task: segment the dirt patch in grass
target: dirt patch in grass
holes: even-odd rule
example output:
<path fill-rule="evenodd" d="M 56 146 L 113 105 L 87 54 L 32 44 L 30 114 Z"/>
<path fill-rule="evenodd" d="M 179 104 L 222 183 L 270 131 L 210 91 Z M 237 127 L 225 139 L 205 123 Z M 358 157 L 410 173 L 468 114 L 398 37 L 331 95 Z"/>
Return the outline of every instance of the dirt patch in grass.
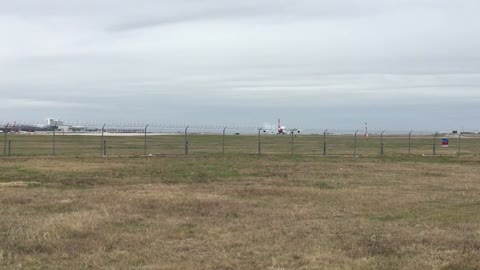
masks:
<path fill-rule="evenodd" d="M 14 181 L 10 182 L 0 182 L 0 188 L 13 187 L 22 187 L 35 186 L 41 184 L 38 182 L 31 182 L 17 181 Z"/>

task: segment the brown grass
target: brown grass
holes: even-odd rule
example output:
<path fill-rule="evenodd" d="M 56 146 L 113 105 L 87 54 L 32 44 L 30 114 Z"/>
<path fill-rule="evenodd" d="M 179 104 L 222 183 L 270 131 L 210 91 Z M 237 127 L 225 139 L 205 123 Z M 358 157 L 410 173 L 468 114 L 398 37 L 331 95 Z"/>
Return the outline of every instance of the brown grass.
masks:
<path fill-rule="evenodd" d="M 409 158 L 363 159 L 265 156 L 261 158 L 242 156 L 197 156 L 189 159 L 175 158 L 56 159 L 36 158 L 1 159 L 0 167 L 0 268 L 13 269 L 225 269 L 480 269 L 480 160 L 476 158 Z"/>

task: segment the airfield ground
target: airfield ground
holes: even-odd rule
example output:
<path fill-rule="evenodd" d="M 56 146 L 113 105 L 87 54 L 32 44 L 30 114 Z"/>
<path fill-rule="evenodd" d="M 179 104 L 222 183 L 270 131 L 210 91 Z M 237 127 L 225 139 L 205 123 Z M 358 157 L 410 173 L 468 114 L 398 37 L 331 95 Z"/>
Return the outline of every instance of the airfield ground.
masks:
<path fill-rule="evenodd" d="M 480 157 L 370 157 L 366 158 L 266 155 L 259 158 L 253 155 L 195 155 L 188 158 L 173 156 L 142 158 L 53 157 L 13 157 L 0 159 L 0 268 L 11 269 L 281 269 L 480 269 Z"/>
<path fill-rule="evenodd" d="M 104 152 L 101 150 L 104 144 L 107 156 L 128 156 L 151 155 L 182 155 L 185 151 L 185 138 L 182 134 L 172 135 L 148 135 L 145 144 L 145 139 L 141 134 L 136 136 L 115 136 L 107 135 L 102 138 L 98 136 L 64 135 L 56 134 L 55 143 L 52 135 L 26 135 L 8 134 L 6 141 L 4 136 L 0 136 L 0 145 L 6 148 L 10 142 L 10 155 L 15 156 L 47 156 L 53 154 L 53 148 L 55 144 L 55 154 L 59 156 L 99 156 Z M 369 137 L 359 136 L 355 139 L 353 135 L 307 135 L 299 134 L 293 137 L 289 135 L 275 135 L 261 134 L 261 153 L 266 154 L 324 155 L 324 145 L 327 156 L 352 156 L 356 154 L 360 156 L 380 156 L 382 139 L 378 134 Z M 433 155 L 433 146 L 435 142 L 435 154 L 440 155 L 480 155 L 480 136 L 463 134 L 460 141 L 457 135 L 439 135 L 435 138 L 431 135 L 412 135 L 410 140 L 407 133 L 403 135 L 383 135 L 384 154 L 388 156 L 395 155 Z M 191 134 L 187 137 L 189 154 L 219 154 L 223 151 L 227 154 L 258 154 L 258 136 L 252 135 L 243 135 L 237 136 L 230 134 L 224 137 L 220 135 L 209 135 Z M 449 138 L 449 148 L 442 147 L 442 138 Z"/>

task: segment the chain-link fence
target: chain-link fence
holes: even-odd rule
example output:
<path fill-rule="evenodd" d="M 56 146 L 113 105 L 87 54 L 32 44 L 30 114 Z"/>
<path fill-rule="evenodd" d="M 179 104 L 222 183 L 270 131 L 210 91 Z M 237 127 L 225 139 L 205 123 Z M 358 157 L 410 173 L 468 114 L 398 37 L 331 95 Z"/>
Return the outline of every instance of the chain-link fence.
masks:
<path fill-rule="evenodd" d="M 385 131 L 381 130 L 361 133 L 357 130 L 291 129 L 282 134 L 278 134 L 276 129 L 248 127 L 237 127 L 162 125 L 145 126 L 133 125 L 104 125 L 91 125 L 87 128 L 77 126 L 71 130 L 57 127 L 49 127 L 34 131 L 29 125 L 6 126 L 0 130 L 2 134 L 4 156 L 144 156 L 167 155 L 224 154 L 262 154 L 337 156 L 448 155 L 480 155 L 480 135 L 474 132 Z"/>

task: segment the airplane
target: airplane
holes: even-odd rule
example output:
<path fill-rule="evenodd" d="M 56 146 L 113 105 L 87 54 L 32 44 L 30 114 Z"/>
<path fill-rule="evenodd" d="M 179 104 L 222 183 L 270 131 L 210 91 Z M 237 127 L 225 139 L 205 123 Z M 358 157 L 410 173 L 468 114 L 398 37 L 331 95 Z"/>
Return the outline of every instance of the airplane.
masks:
<path fill-rule="evenodd" d="M 277 133 L 278 135 L 282 135 L 286 134 L 286 127 L 281 125 L 281 121 L 279 118 L 278 120 Z"/>
<path fill-rule="evenodd" d="M 300 133 L 300 130 L 296 129 L 288 129 L 284 126 L 282 126 L 281 121 L 279 118 L 276 130 L 273 128 L 271 128 L 271 125 L 267 124 L 265 124 L 265 126 L 269 126 L 262 129 L 264 132 L 268 132 L 270 134 L 285 135 L 289 134 L 293 134 L 294 132 L 299 133 Z"/>

